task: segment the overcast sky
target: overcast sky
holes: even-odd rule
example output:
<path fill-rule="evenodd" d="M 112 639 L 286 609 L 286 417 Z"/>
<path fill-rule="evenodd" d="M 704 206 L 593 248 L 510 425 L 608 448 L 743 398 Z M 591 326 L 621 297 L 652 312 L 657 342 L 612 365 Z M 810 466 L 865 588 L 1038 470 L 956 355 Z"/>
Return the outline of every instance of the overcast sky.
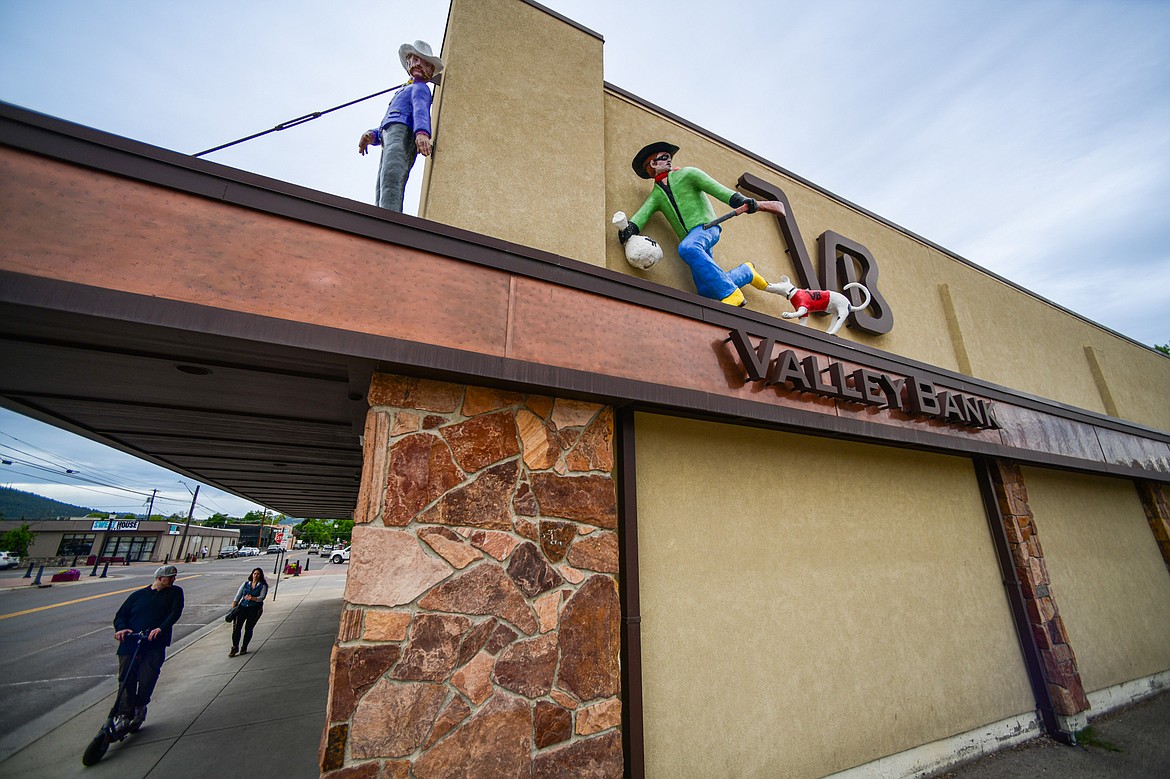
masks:
<path fill-rule="evenodd" d="M 1145 345 L 1170 343 L 1170 2 L 1159 0 L 859 0 L 696 2 L 685 0 L 549 0 L 544 4 L 605 37 L 605 79 L 1055 302 Z M 199 3 L 72 0 L 0 0 L 0 100 L 173 150 L 194 153 L 393 86 L 405 78 L 396 56 L 399 44 L 421 38 L 440 51 L 449 3 L 440 1 L 203 0 Z M 358 156 L 356 138 L 381 117 L 386 98 L 378 98 L 207 157 L 217 162 L 371 203 L 377 155 Z M 69 459 L 73 438 L 49 437 L 42 427 L 3 411 L 0 429 Z M 60 485 L 40 488 L 10 472 L 5 484 L 61 498 Z M 417 208 L 420 163 L 408 188 L 407 211 Z M 226 513 L 242 513 L 253 506 L 222 496 Z M 87 462 L 111 464 L 121 458 L 86 453 Z M 139 485 L 164 478 L 143 473 Z"/>

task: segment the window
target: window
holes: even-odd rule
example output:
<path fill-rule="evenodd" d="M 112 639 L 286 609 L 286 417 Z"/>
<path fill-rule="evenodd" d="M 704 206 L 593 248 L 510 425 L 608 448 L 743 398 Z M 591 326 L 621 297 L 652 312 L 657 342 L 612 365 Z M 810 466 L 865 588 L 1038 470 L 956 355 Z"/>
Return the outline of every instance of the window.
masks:
<path fill-rule="evenodd" d="M 153 536 L 107 536 L 101 555 L 102 560 L 128 559 L 132 561 L 142 561 L 151 559 L 157 538 Z"/>
<path fill-rule="evenodd" d="M 85 555 L 89 554 L 96 538 L 96 534 L 63 534 L 62 539 L 56 552 L 57 556 Z"/>

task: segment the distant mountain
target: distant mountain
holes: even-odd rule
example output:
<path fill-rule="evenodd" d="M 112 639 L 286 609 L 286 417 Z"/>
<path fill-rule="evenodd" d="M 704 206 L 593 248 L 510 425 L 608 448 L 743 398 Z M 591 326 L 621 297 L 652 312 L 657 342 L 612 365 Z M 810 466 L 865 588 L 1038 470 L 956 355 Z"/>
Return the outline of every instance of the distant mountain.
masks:
<path fill-rule="evenodd" d="M 60 517 L 83 517 L 95 510 L 65 503 L 34 494 L 0 486 L 0 514 L 4 520 L 35 520 L 54 519 Z"/>

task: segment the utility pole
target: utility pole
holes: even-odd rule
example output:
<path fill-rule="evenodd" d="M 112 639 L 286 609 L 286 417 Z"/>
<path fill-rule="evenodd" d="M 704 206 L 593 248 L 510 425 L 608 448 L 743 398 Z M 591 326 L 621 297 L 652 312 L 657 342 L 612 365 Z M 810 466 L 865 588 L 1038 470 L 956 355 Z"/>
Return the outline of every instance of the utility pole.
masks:
<path fill-rule="evenodd" d="M 158 491 L 157 489 L 153 489 L 150 498 L 146 515 L 146 521 L 150 521 L 153 509 L 153 504 Z M 125 557 L 126 565 L 129 565 L 130 560 L 129 547 Z"/>
<path fill-rule="evenodd" d="M 199 492 L 201 485 L 197 485 L 193 494 L 193 499 L 189 510 L 181 540 L 180 547 L 180 552 L 182 555 L 187 539 L 190 525 Z"/>

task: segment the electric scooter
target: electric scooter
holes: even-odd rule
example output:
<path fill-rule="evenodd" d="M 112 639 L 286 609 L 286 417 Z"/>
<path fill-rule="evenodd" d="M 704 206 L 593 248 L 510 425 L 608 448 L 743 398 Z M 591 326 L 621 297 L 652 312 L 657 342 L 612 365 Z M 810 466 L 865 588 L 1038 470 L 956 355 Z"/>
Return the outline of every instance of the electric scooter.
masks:
<path fill-rule="evenodd" d="M 83 766 L 91 766 L 100 761 L 107 751 L 111 743 L 122 741 L 129 735 L 138 731 L 142 722 L 135 722 L 128 716 L 117 713 L 121 699 L 126 687 L 136 670 L 135 665 L 142 643 L 149 639 L 146 632 L 135 632 L 127 635 L 123 640 L 134 640 L 135 646 L 125 675 L 120 683 L 114 704 L 105 723 L 87 747 L 82 757 Z"/>

